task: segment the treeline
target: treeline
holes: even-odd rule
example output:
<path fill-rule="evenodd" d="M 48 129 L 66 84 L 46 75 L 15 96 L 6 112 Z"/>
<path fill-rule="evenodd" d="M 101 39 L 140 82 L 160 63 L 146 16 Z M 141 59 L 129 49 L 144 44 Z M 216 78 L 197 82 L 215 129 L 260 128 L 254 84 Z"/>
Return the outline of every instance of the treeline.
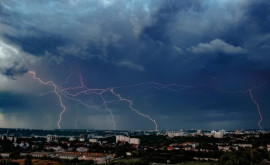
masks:
<path fill-rule="evenodd" d="M 261 163 L 262 163 L 263 160 L 270 160 L 270 153 L 268 152 L 264 149 L 239 149 L 241 150 L 230 152 L 224 153 L 220 158 L 219 163 L 220 161 L 220 165 L 257 165 Z"/>

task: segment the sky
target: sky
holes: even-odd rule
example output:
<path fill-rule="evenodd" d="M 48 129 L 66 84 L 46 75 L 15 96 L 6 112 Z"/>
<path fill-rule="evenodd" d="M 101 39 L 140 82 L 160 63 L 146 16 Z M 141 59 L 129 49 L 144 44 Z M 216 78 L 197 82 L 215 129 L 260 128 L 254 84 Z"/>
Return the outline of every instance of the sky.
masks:
<path fill-rule="evenodd" d="M 43 0 L 0 0 L 0 128 L 67 129 L 104 129 L 108 130 L 119 129 L 153 130 L 192 129 L 249 129 L 270 128 L 270 53 L 270 0 L 209 0 L 205 1 L 191 0 L 59 0 L 52 1 Z"/>

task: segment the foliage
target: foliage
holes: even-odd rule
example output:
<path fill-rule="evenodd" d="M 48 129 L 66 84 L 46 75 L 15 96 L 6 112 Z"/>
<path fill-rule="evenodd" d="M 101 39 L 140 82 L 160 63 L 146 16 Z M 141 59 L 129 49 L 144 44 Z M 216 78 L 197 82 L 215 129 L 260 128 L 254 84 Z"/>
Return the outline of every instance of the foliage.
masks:
<path fill-rule="evenodd" d="M 131 145 L 127 144 L 128 143 L 122 144 L 121 143 L 116 146 L 115 151 L 116 157 L 123 157 L 124 156 L 125 157 L 126 156 L 126 152 L 128 152 L 132 151 Z"/>
<path fill-rule="evenodd" d="M 8 160 L 1 160 L 0 163 L 0 165 L 18 165 L 20 164 L 16 162 L 12 162 Z"/>
<path fill-rule="evenodd" d="M 248 157 L 245 153 L 237 151 L 238 152 L 230 152 L 225 154 L 221 156 L 220 160 L 220 164 L 223 165 L 245 165 L 243 164 L 247 165 L 250 164 L 249 159 L 248 161 Z"/>
<path fill-rule="evenodd" d="M 220 164 L 223 165 L 244 165 L 242 164 L 248 165 L 259 164 L 263 159 L 267 159 L 268 157 L 267 151 L 263 150 L 255 149 L 249 149 L 243 150 L 242 148 L 242 150 L 231 152 L 223 154 L 220 158 Z"/>

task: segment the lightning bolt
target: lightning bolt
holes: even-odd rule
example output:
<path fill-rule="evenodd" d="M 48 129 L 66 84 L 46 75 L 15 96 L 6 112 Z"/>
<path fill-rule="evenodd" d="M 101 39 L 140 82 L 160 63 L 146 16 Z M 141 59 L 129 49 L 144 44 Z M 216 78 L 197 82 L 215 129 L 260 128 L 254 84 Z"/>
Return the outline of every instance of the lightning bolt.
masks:
<path fill-rule="evenodd" d="M 115 119 L 113 113 L 109 107 L 108 106 L 109 103 L 117 102 L 118 101 L 122 101 L 129 102 L 129 106 L 131 110 L 136 112 L 138 114 L 148 119 L 154 123 L 155 125 L 155 130 L 158 130 L 158 126 L 156 121 L 149 116 L 142 113 L 137 110 L 132 106 L 133 102 L 130 100 L 123 98 L 120 94 L 116 94 L 113 89 L 114 88 L 96 89 L 91 89 L 87 87 L 84 83 L 81 74 L 80 77 L 80 86 L 71 87 L 63 88 L 62 87 L 57 85 L 52 81 L 45 82 L 36 76 L 36 72 L 34 71 L 30 71 L 28 72 L 31 76 L 32 74 L 33 79 L 38 81 L 40 84 L 47 85 L 53 87 L 53 90 L 51 91 L 40 94 L 41 95 L 45 95 L 51 93 L 53 93 L 57 95 L 61 108 L 62 106 L 62 111 L 60 112 L 59 117 L 57 124 L 58 128 L 61 129 L 61 125 L 62 117 L 66 110 L 66 106 L 63 104 L 63 100 L 62 96 L 70 100 L 75 101 L 80 104 L 90 108 L 98 108 L 105 107 L 106 111 L 110 114 L 113 125 L 114 131 L 116 128 L 116 124 Z M 102 101 L 103 102 L 99 105 L 91 105 L 80 99 L 76 98 L 77 97 L 84 94 L 85 95 L 93 94 L 99 96 Z M 108 92 L 112 94 L 118 98 L 119 99 L 113 100 L 111 100 L 107 101 L 104 97 L 103 95 Z M 122 87 L 117 87 L 120 88 Z"/>
<path fill-rule="evenodd" d="M 258 113 L 260 117 L 260 120 L 258 122 L 258 126 L 261 130 L 262 128 L 261 122 L 263 121 L 263 118 L 260 107 L 258 103 L 254 98 L 252 92 L 253 89 L 258 89 L 262 87 L 262 86 L 266 84 L 266 82 L 263 83 L 257 86 L 255 86 L 251 88 L 245 90 L 231 91 L 216 89 L 215 90 L 219 92 L 233 94 L 237 93 L 241 93 L 245 94 L 248 93 L 250 97 L 252 102 L 256 105 Z"/>
<path fill-rule="evenodd" d="M 133 103 L 132 101 L 125 98 L 122 98 L 120 94 L 117 94 L 115 93 L 113 88 L 109 90 L 111 91 L 110 92 L 114 95 L 120 99 L 118 100 L 124 101 L 129 103 L 129 106 L 131 110 L 137 113 L 137 114 L 149 119 L 151 121 L 155 124 L 155 131 L 158 131 L 158 127 L 157 122 L 148 115 L 142 113 L 137 110 L 133 107 Z"/>
<path fill-rule="evenodd" d="M 28 71 L 29 74 L 32 75 L 33 79 L 37 80 L 40 83 L 44 85 L 48 85 L 53 87 L 54 89 L 53 91 L 56 95 L 57 96 L 60 103 L 60 105 L 62 109 L 59 115 L 59 119 L 57 123 L 58 128 L 61 129 L 61 125 L 60 124 L 62 120 L 62 116 L 63 114 L 66 110 L 66 108 L 64 104 L 63 103 L 62 98 L 59 92 L 59 88 L 53 81 L 49 81 L 45 82 L 40 79 L 41 78 L 36 77 L 36 72 L 32 71 Z"/>
<path fill-rule="evenodd" d="M 252 93 L 252 89 L 249 89 L 250 99 L 251 97 L 252 102 L 256 105 L 258 113 L 259 113 L 260 119 L 258 122 L 258 125 L 261 130 L 262 128 L 261 123 L 263 119 L 261 112 L 260 107 L 256 100 L 254 98 Z"/>
<path fill-rule="evenodd" d="M 157 132 L 158 130 L 158 125 L 155 119 L 154 119 L 149 115 L 141 112 L 134 107 L 134 102 L 131 100 L 124 97 L 115 91 L 118 89 L 127 88 L 132 88 L 136 87 L 143 86 L 160 90 L 164 89 L 173 92 L 179 92 L 190 89 L 207 86 L 207 84 L 186 85 L 172 84 L 163 84 L 155 82 L 148 82 L 135 84 L 131 85 L 111 87 L 107 88 L 95 88 L 93 89 L 89 88 L 85 85 L 81 74 L 79 75 L 80 81 L 80 85 L 78 86 L 68 87 L 64 88 L 55 84 L 53 81 L 48 81 L 46 82 L 37 77 L 35 71 L 29 71 L 28 74 L 32 75 L 33 79 L 38 81 L 41 84 L 51 86 L 54 90 L 40 94 L 41 95 L 45 95 L 50 93 L 54 93 L 57 97 L 59 101 L 61 107 L 61 111 L 58 116 L 59 118 L 57 122 L 57 125 L 60 130 L 61 127 L 62 117 L 66 110 L 66 107 L 63 102 L 63 97 L 69 100 L 73 101 L 82 105 L 88 108 L 100 109 L 100 108 L 104 107 L 106 111 L 110 114 L 111 120 L 113 124 L 113 129 L 116 130 L 116 124 L 114 116 L 112 111 L 108 105 L 115 102 L 127 102 L 129 106 L 129 109 L 136 113 L 138 115 L 143 117 L 147 119 L 153 123 Z M 236 93 L 248 93 L 252 101 L 257 107 L 258 112 L 260 116 L 260 120 L 258 121 L 258 125 L 261 130 L 262 128 L 261 123 L 263 119 L 259 105 L 252 95 L 252 90 L 257 89 L 264 85 L 265 83 L 258 86 L 253 87 L 246 90 L 230 91 L 214 89 L 219 92 L 235 94 Z M 79 98 L 83 96 L 89 96 L 95 95 L 100 99 L 101 103 L 99 104 L 91 104 Z M 108 93 L 112 94 L 116 98 L 108 100 L 104 95 Z M 72 75 L 68 77 L 68 78 L 63 84 L 67 84 Z M 78 115 L 75 122 L 75 127 L 78 128 L 77 125 Z"/>

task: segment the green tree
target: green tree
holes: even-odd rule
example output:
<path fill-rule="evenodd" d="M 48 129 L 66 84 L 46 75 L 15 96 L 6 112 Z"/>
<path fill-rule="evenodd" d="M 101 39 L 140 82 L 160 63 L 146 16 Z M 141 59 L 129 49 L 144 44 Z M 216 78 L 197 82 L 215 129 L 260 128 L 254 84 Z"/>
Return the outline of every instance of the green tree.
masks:
<path fill-rule="evenodd" d="M 233 152 L 231 152 L 223 154 L 220 158 L 220 164 L 223 165 L 249 165 L 250 163 L 249 159 L 248 158 L 248 157 L 245 152 L 237 151 Z"/>
<path fill-rule="evenodd" d="M 259 164 L 263 159 L 267 159 L 267 154 L 268 154 L 266 150 L 252 149 L 248 150 L 250 151 L 246 151 L 249 152 L 250 158 L 252 164 Z"/>

